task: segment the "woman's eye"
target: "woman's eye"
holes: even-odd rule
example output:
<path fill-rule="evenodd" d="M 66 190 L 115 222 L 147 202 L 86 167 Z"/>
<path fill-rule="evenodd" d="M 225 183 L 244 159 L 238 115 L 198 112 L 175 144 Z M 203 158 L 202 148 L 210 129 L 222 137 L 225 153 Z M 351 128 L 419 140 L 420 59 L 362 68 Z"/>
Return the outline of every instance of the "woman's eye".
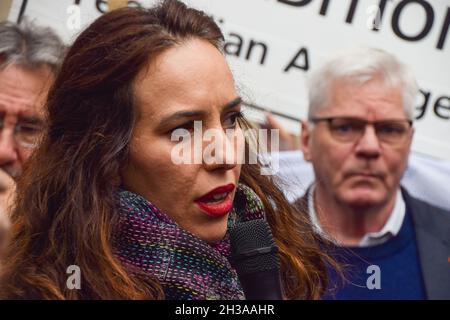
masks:
<path fill-rule="evenodd" d="M 182 133 L 181 130 L 186 131 L 187 131 L 190 133 L 192 133 L 194 130 L 194 122 L 192 121 L 190 121 L 176 127 L 170 130 L 169 133 L 171 135 L 175 134 L 177 131 L 178 129 L 178 134 Z"/>
<path fill-rule="evenodd" d="M 234 113 L 233 113 L 224 121 L 223 126 L 226 128 L 235 128 L 237 123 L 237 120 L 242 117 L 242 113 L 240 112 L 236 112 Z"/>

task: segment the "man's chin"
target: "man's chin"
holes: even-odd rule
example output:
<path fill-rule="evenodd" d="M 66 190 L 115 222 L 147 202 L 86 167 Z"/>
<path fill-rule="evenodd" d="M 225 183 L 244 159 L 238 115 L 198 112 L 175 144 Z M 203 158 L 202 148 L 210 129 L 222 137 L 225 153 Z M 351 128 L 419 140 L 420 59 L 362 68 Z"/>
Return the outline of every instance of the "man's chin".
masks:
<path fill-rule="evenodd" d="M 386 194 L 380 190 L 367 189 L 361 188 L 349 190 L 343 193 L 340 200 L 347 205 L 353 207 L 361 207 L 376 206 L 381 204 L 386 201 Z"/>

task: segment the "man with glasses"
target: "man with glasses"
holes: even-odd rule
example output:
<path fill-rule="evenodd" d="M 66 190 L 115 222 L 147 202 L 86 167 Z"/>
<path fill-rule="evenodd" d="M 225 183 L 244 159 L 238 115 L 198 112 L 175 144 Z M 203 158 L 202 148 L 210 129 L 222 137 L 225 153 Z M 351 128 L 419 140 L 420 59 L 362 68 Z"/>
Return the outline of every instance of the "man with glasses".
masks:
<path fill-rule="evenodd" d="M 304 158 L 312 163 L 316 180 L 309 188 L 305 196 L 297 201 L 298 206 L 307 212 L 317 232 L 337 245 L 333 253 L 344 266 L 345 283 L 341 285 L 335 272 L 330 273 L 332 282 L 338 286 L 324 298 L 339 299 L 450 299 L 450 213 L 412 197 L 399 184 L 407 165 L 414 132 L 413 123 L 413 108 L 418 88 L 414 77 L 408 68 L 391 55 L 381 50 L 366 48 L 358 48 L 334 56 L 311 74 L 309 85 L 309 107 L 308 120 L 302 123 L 301 141 Z"/>
<path fill-rule="evenodd" d="M 37 145 L 44 126 L 44 105 L 48 90 L 52 82 L 63 55 L 64 45 L 56 34 L 48 28 L 42 28 L 26 23 L 20 26 L 10 23 L 0 23 L 0 30 L 0 217 L 0 256 L 1 254 L 1 242 L 7 225 L 6 212 L 7 206 L 15 185 L 14 181 L 21 173 L 24 162 L 29 158 L 33 150 Z"/>

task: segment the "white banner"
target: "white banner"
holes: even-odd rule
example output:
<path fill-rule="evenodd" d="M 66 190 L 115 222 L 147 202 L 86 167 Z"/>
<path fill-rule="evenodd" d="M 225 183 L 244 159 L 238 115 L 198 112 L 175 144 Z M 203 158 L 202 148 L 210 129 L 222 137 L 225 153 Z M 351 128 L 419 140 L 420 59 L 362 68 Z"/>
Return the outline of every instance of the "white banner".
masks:
<path fill-rule="evenodd" d="M 225 50 L 245 101 L 294 118 L 306 117 L 307 99 L 305 79 L 309 69 L 319 63 L 325 55 L 350 46 L 365 45 L 384 49 L 394 54 L 411 67 L 417 76 L 422 91 L 416 103 L 416 133 L 413 150 L 450 161 L 450 0 L 225 0 L 187 0 L 186 2 L 213 15 L 221 27 L 226 38 Z M 69 43 L 88 24 L 101 14 L 107 11 L 107 0 L 14 0 L 8 19 L 16 22 L 22 7 L 25 15 L 40 24 L 52 26 Z M 290 131 L 298 134 L 300 129 L 298 122 L 279 118 Z M 156 2 L 151 0 L 129 1 L 129 5 L 149 7 Z"/>

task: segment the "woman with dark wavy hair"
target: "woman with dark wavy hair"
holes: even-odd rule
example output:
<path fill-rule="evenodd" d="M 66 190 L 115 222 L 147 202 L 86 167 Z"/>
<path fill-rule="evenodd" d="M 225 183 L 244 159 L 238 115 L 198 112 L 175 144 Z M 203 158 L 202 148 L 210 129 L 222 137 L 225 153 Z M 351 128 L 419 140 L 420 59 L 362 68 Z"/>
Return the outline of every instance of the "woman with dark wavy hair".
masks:
<path fill-rule="evenodd" d="M 92 24 L 77 38 L 66 57 L 48 98 L 48 127 L 41 144 L 27 165 L 18 183 L 17 197 L 12 216 L 12 239 L 0 276 L 0 299 L 240 299 L 244 297 L 235 271 L 227 259 L 230 253 L 228 227 L 245 220 L 267 219 L 279 248 L 283 294 L 288 299 L 319 299 L 326 287 L 326 265 L 333 262 L 320 250 L 308 220 L 288 203 L 270 176 L 261 175 L 259 164 L 240 164 L 236 161 L 206 161 L 177 165 L 173 159 L 174 142 L 171 138 L 177 129 L 192 135 L 195 121 L 200 121 L 204 129 L 216 129 L 224 143 L 223 158 L 238 159 L 230 140 L 241 137 L 246 124 L 240 112 L 240 103 L 228 65 L 220 50 L 223 37 L 219 28 L 210 17 L 175 0 L 168 0 L 151 9 L 123 8 L 104 15 Z M 81 288 L 67 288 L 67 267 L 76 264 L 81 270 Z M 233 129 L 236 135 L 231 138 L 225 134 L 226 129 Z"/>

